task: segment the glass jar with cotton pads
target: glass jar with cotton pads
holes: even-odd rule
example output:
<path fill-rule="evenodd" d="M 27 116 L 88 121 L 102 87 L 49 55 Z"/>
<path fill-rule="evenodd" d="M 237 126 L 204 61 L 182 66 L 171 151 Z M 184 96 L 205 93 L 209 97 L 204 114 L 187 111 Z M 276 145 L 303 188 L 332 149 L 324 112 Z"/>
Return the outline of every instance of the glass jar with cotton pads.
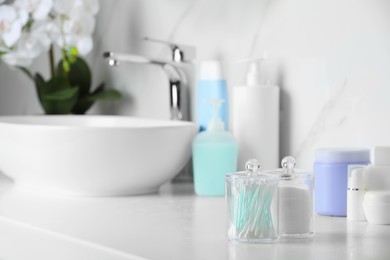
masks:
<path fill-rule="evenodd" d="M 260 172 L 260 163 L 253 159 L 246 162 L 245 171 L 228 174 L 225 179 L 225 192 L 227 207 L 227 239 L 233 241 L 248 243 L 269 243 L 278 239 L 278 211 L 277 192 L 279 177 L 271 174 L 267 174 Z"/>
<path fill-rule="evenodd" d="M 296 161 L 293 157 L 287 156 L 281 161 L 282 168 L 264 172 L 274 174 L 280 178 L 278 187 L 279 215 L 279 236 L 281 240 L 302 239 L 312 239 L 314 234 L 313 221 L 313 186 L 314 188 L 313 175 L 308 171 L 299 169 L 295 169 Z"/>

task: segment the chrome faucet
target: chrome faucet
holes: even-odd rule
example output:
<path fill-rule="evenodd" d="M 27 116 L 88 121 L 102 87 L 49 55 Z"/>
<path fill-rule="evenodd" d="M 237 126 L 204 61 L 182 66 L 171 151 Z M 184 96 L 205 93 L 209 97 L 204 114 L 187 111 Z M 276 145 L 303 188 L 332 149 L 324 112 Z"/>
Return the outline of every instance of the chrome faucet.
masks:
<path fill-rule="evenodd" d="M 185 65 L 190 63 L 195 57 L 195 48 L 193 47 L 149 38 L 145 38 L 146 41 L 161 43 L 170 47 L 171 51 L 171 58 L 168 60 L 163 60 L 153 59 L 141 56 L 129 54 L 121 54 L 108 51 L 104 52 L 103 56 L 108 62 L 109 66 L 117 66 L 122 62 L 127 62 L 141 64 L 150 64 L 160 66 L 165 72 L 169 80 L 170 94 L 170 115 L 172 120 L 188 120 L 189 116 L 185 107 L 188 104 L 185 104 L 186 99 L 185 95 L 186 91 L 185 88 L 188 87 L 189 81 L 185 74 L 184 70 L 182 69 Z"/>

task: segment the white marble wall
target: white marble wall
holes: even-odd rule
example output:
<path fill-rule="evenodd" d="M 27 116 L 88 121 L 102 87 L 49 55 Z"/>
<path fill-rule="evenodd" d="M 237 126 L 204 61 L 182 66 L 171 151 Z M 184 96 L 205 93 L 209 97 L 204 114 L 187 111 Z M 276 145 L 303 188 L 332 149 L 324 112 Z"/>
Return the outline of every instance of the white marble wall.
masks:
<path fill-rule="evenodd" d="M 106 113 L 161 118 L 169 118 L 168 83 L 162 69 L 152 66 L 124 64 L 117 68 L 107 67 L 100 55 L 105 50 L 138 54 L 161 58 L 165 58 L 169 53 L 167 48 L 141 40 L 146 36 L 197 46 L 197 60 L 222 59 L 229 87 L 243 82 L 245 69 L 235 61 L 245 58 L 261 57 L 266 52 L 268 59 L 263 67 L 273 82 L 281 86 L 281 157 L 288 154 L 295 156 L 300 167 L 311 168 L 315 148 L 321 146 L 352 146 L 371 147 L 378 144 L 390 145 L 390 47 L 390 1 L 386 0 L 159 0 L 102 0 L 96 32 L 95 48 L 89 59 L 93 68 L 95 85 L 103 80 L 110 86 L 121 90 L 125 96 L 123 101 L 96 106 L 91 113 Z M 2 64 L 0 68 L 0 114 L 27 114 L 40 113 L 33 87 L 19 72 L 10 70 Z M 34 69 L 46 70 L 44 56 L 35 64 Z"/>

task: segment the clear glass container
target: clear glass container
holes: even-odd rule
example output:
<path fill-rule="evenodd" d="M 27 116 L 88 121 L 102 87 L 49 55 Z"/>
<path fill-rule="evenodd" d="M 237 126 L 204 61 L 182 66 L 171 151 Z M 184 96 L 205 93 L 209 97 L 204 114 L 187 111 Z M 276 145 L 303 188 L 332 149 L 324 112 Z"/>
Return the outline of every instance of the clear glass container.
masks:
<path fill-rule="evenodd" d="M 225 181 L 227 210 L 227 239 L 240 242 L 249 243 L 268 243 L 278 239 L 278 205 L 276 196 L 279 178 L 275 175 L 267 174 L 260 172 L 260 165 L 258 161 L 253 159 L 248 161 L 245 166 L 247 170 L 226 175 Z"/>
<path fill-rule="evenodd" d="M 312 239 L 314 234 L 313 221 L 313 175 L 309 172 L 304 170 L 294 169 L 296 162 L 294 158 L 289 155 L 282 160 L 282 168 L 265 172 L 279 176 L 278 198 L 279 204 L 279 237 L 281 240 L 298 239 Z"/>

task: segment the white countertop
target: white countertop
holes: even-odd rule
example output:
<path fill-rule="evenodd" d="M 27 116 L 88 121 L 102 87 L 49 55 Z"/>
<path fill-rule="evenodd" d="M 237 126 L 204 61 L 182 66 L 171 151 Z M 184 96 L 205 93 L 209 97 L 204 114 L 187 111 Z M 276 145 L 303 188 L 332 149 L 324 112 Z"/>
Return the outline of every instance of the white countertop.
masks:
<path fill-rule="evenodd" d="M 121 259 L 185 260 L 198 259 L 287 259 L 291 260 L 320 259 L 390 259 L 390 224 L 386 226 L 347 222 L 345 218 L 315 216 L 315 238 L 312 242 L 265 244 L 231 244 L 225 238 L 225 209 L 224 198 L 199 197 L 194 195 L 192 186 L 188 184 L 165 185 L 157 195 L 111 198 L 90 198 L 62 197 L 23 190 L 3 178 L 0 182 L 0 259 L 108 259 L 112 260 Z"/>

